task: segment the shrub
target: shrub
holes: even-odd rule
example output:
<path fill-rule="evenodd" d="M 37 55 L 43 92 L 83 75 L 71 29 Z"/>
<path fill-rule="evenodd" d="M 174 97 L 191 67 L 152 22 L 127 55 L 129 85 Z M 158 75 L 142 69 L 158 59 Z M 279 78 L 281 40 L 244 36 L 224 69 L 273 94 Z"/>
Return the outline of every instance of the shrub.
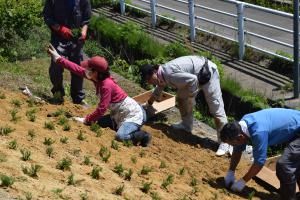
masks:
<path fill-rule="evenodd" d="M 163 180 L 163 181 L 161 185 L 162 188 L 167 189 L 168 186 L 173 183 L 173 175 L 171 174 L 169 174 L 167 178 Z"/>
<path fill-rule="evenodd" d="M 42 166 L 34 164 L 33 165 L 32 163 L 30 168 L 28 167 L 22 167 L 22 169 L 23 173 L 31 177 L 36 178 L 38 177 L 37 173 L 41 170 Z"/>
<path fill-rule="evenodd" d="M 100 177 L 100 173 L 102 170 L 102 168 L 97 166 L 93 167 L 91 174 L 91 176 L 93 179 L 97 179 L 97 181 Z"/>
<path fill-rule="evenodd" d="M 113 170 L 114 172 L 120 176 L 122 176 L 124 171 L 124 168 L 122 164 L 116 164 L 116 165 Z"/>
<path fill-rule="evenodd" d="M 72 166 L 72 160 L 68 157 L 63 158 L 61 161 L 58 162 L 58 163 L 56 167 L 56 168 L 64 171 L 66 170 L 70 170 L 71 164 Z"/>
<path fill-rule="evenodd" d="M 144 182 L 143 181 L 142 186 L 140 189 L 142 192 L 147 193 L 148 193 L 151 188 L 152 182 L 153 181 L 150 182 L 146 183 L 148 182 Z"/>
<path fill-rule="evenodd" d="M 45 122 L 44 127 L 45 128 L 50 130 L 54 130 L 55 128 L 54 124 L 52 123 L 54 122 L 48 121 L 50 122 Z"/>
<path fill-rule="evenodd" d="M 6 175 L 1 174 L 0 177 L 1 182 L 1 186 L 8 187 L 9 187 L 14 184 L 15 181 L 14 178 Z"/>
<path fill-rule="evenodd" d="M 51 147 L 47 147 L 46 149 L 46 153 L 48 156 L 48 157 L 52 158 L 53 156 L 53 147 L 49 146 Z"/>
<path fill-rule="evenodd" d="M 21 159 L 24 161 L 30 160 L 31 155 L 31 151 L 25 148 L 23 149 L 20 150 L 20 151 L 22 155 Z"/>
<path fill-rule="evenodd" d="M 60 138 L 60 142 L 64 144 L 68 143 L 68 140 L 69 138 L 65 136 L 65 137 Z"/>
<path fill-rule="evenodd" d="M 5 136 L 6 136 L 13 132 L 15 129 L 12 128 L 8 126 L 3 126 L 5 127 L 0 127 L 0 135 Z"/>
<path fill-rule="evenodd" d="M 56 141 L 51 138 L 44 138 L 44 140 L 43 144 L 49 146 L 53 144 L 54 143 L 56 143 L 54 142 Z"/>
<path fill-rule="evenodd" d="M 173 43 L 169 43 L 164 50 L 164 55 L 167 57 L 178 58 L 176 57 L 186 56 L 191 54 L 191 52 L 184 47 L 181 43 L 177 42 Z"/>
<path fill-rule="evenodd" d="M 8 145 L 9 149 L 11 149 L 16 150 L 18 145 L 17 146 L 17 142 L 14 138 L 14 140 L 10 141 Z"/>

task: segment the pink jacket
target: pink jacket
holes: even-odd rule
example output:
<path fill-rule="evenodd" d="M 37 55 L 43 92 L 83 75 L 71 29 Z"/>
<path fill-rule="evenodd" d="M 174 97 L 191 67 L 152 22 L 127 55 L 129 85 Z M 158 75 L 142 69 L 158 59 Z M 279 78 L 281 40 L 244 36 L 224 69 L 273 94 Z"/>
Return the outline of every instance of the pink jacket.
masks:
<path fill-rule="evenodd" d="M 95 85 L 96 89 L 96 94 L 100 97 L 100 101 L 96 110 L 92 113 L 86 116 L 85 120 L 89 123 L 90 122 L 94 122 L 98 120 L 99 120 L 99 118 L 103 116 L 110 104 L 111 103 L 117 103 L 123 100 L 127 97 L 127 95 L 117 84 L 111 76 L 102 81 L 96 82 L 93 81 Z M 82 67 L 62 57 L 57 60 L 57 63 L 74 73 L 82 77 L 86 78 L 85 69 Z"/>

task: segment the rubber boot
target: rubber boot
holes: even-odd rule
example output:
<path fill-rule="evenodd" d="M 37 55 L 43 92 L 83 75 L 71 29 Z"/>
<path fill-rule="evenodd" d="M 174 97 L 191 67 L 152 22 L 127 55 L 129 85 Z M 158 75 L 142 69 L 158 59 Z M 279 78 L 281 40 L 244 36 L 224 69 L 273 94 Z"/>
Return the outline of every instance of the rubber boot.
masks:
<path fill-rule="evenodd" d="M 280 194 L 281 200 L 296 200 L 296 194 L 295 196 L 296 190 L 296 183 L 291 183 L 293 184 L 281 184 L 280 189 Z"/>
<path fill-rule="evenodd" d="M 138 145 L 139 144 L 143 147 L 147 147 L 150 143 L 151 139 L 151 135 L 149 133 L 139 130 L 141 131 L 137 131 L 133 133 L 132 140 L 134 145 Z"/>

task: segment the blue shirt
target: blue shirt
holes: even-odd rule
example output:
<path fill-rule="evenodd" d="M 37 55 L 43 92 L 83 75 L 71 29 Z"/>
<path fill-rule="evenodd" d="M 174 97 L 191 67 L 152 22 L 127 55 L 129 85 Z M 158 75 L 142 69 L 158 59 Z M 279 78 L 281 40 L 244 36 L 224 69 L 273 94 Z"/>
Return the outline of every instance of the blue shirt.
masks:
<path fill-rule="evenodd" d="M 263 166 L 266 160 L 267 156 L 267 150 L 268 146 L 279 144 L 293 140 L 296 136 L 297 133 L 300 133 L 300 111 L 290 109 L 276 108 L 271 108 L 245 115 L 241 120 L 245 121 L 248 127 L 249 132 L 253 147 L 253 151 L 254 163 Z M 234 151 L 242 151 L 246 149 L 246 144 L 234 146 Z"/>

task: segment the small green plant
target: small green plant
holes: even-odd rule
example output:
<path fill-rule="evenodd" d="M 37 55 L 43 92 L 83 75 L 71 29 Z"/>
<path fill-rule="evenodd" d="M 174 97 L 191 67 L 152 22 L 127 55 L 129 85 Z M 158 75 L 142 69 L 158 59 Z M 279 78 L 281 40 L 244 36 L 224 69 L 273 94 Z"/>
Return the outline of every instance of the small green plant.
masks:
<path fill-rule="evenodd" d="M 131 162 L 134 164 L 138 163 L 137 162 L 137 158 L 134 156 L 131 157 Z"/>
<path fill-rule="evenodd" d="M 100 177 L 100 173 L 102 170 L 102 168 L 97 166 L 93 167 L 91 174 L 91 176 L 93 179 L 97 179 L 97 181 Z"/>
<path fill-rule="evenodd" d="M 15 129 L 12 128 L 8 126 L 4 126 L 6 127 L 0 127 L 0 135 L 5 136 L 6 136 L 13 132 Z"/>
<path fill-rule="evenodd" d="M 36 111 L 37 113 L 36 109 L 32 109 L 28 111 L 27 110 L 26 115 L 29 121 L 34 122 L 35 122 L 36 118 Z"/>
<path fill-rule="evenodd" d="M 192 179 L 190 183 L 190 186 L 194 187 L 197 186 L 198 182 L 198 180 L 194 177 L 192 177 Z"/>
<path fill-rule="evenodd" d="M 32 197 L 32 193 L 28 192 L 26 192 L 25 196 L 25 200 L 32 200 L 33 196 Z"/>
<path fill-rule="evenodd" d="M 26 101 L 28 105 L 28 107 L 33 107 L 33 106 L 38 104 L 38 101 L 33 97 L 31 97 L 27 100 Z"/>
<path fill-rule="evenodd" d="M 52 112 L 51 116 L 57 117 L 65 114 L 67 112 L 63 109 L 60 108 L 58 109 L 53 113 Z"/>
<path fill-rule="evenodd" d="M 150 195 L 152 199 L 153 200 L 161 200 L 161 196 L 160 198 L 157 192 L 151 192 Z"/>
<path fill-rule="evenodd" d="M 124 191 L 124 187 L 126 186 L 123 185 L 121 185 L 116 188 L 114 193 L 117 195 L 122 195 L 123 191 Z"/>
<path fill-rule="evenodd" d="M 116 165 L 113 170 L 114 172 L 120 176 L 123 176 L 124 168 L 122 164 L 116 164 Z"/>
<path fill-rule="evenodd" d="M 68 123 L 68 117 L 67 119 L 64 115 L 60 115 L 62 116 L 59 116 L 59 119 L 58 124 L 60 125 L 64 125 Z"/>
<path fill-rule="evenodd" d="M 142 192 L 147 193 L 148 193 L 151 188 L 152 182 L 153 181 L 149 182 L 144 182 L 142 183 L 142 187 L 140 189 Z"/>
<path fill-rule="evenodd" d="M 14 138 L 14 140 L 10 141 L 8 145 L 8 148 L 11 149 L 16 150 L 18 145 L 17 146 L 17 142 Z"/>
<path fill-rule="evenodd" d="M 131 169 L 129 169 L 126 173 L 125 171 L 124 178 L 124 179 L 130 181 L 133 174 L 133 170 Z"/>
<path fill-rule="evenodd" d="M 167 167 L 166 163 L 164 162 L 166 161 L 161 161 L 159 168 L 161 168 L 162 169 Z"/>
<path fill-rule="evenodd" d="M 81 129 L 77 135 L 77 139 L 81 141 L 84 141 L 86 138 L 83 133 Z"/>
<path fill-rule="evenodd" d="M 70 170 L 71 164 L 72 166 L 72 160 L 68 157 L 66 157 L 64 158 L 58 162 L 57 166 L 56 167 L 56 168 L 64 171 L 66 170 Z"/>
<path fill-rule="evenodd" d="M 72 172 L 71 175 L 68 176 L 67 185 L 75 185 L 74 175 Z"/>
<path fill-rule="evenodd" d="M 14 178 L 6 175 L 1 174 L 0 177 L 1 182 L 1 186 L 8 187 L 9 187 L 14 184 L 15 181 Z"/>
<path fill-rule="evenodd" d="M 90 157 L 88 156 L 84 156 L 84 161 L 82 162 L 86 165 L 90 165 L 91 163 Z"/>
<path fill-rule="evenodd" d="M 73 150 L 72 153 L 74 156 L 79 157 L 81 152 L 81 149 L 79 148 L 77 148 Z"/>
<path fill-rule="evenodd" d="M 133 144 L 132 140 L 124 140 L 123 143 L 124 146 L 128 147 L 132 147 L 133 145 Z"/>
<path fill-rule="evenodd" d="M 119 146 L 117 142 L 114 140 L 112 140 L 111 144 L 111 148 L 112 148 L 118 151 L 119 150 Z"/>
<path fill-rule="evenodd" d="M 49 146 L 55 143 L 55 142 L 56 141 L 51 138 L 44 138 L 44 140 L 43 144 Z"/>
<path fill-rule="evenodd" d="M 141 171 L 140 172 L 141 175 L 148 175 L 152 170 L 152 168 L 144 165 Z"/>
<path fill-rule="evenodd" d="M 14 100 L 13 101 L 12 99 L 11 104 L 18 108 L 22 107 L 21 106 L 21 101 L 16 99 Z"/>
<path fill-rule="evenodd" d="M 6 97 L 4 93 L 2 92 L 0 92 L 0 99 L 5 99 Z"/>
<path fill-rule="evenodd" d="M 63 125 L 63 131 L 69 131 L 71 128 L 70 124 L 67 123 Z"/>
<path fill-rule="evenodd" d="M 96 136 L 99 137 L 102 135 L 102 131 L 101 128 L 98 123 L 94 122 L 96 123 L 92 123 L 90 127 L 90 130 L 96 133 Z"/>
<path fill-rule="evenodd" d="M 180 168 L 178 173 L 180 174 L 178 175 L 184 175 L 185 172 L 185 168 L 183 166 L 182 168 Z"/>
<path fill-rule="evenodd" d="M 50 121 L 49 122 L 45 122 L 44 127 L 45 128 L 50 130 L 54 130 L 55 128 L 54 123 Z"/>
<path fill-rule="evenodd" d="M 28 135 L 27 133 L 28 137 L 28 140 L 31 141 L 36 137 L 36 134 L 34 130 L 33 129 L 29 129 L 31 130 L 28 130 Z"/>
<path fill-rule="evenodd" d="M 143 156 L 144 158 L 146 154 L 144 150 L 141 150 L 139 154 L 142 159 Z"/>
<path fill-rule="evenodd" d="M 50 146 L 46 148 L 46 154 L 47 154 L 49 158 L 53 158 L 53 153 L 54 155 L 53 149 L 54 148 Z"/>
<path fill-rule="evenodd" d="M 169 174 L 166 179 L 164 179 L 161 185 L 162 188 L 167 190 L 167 187 L 171 184 L 173 183 L 173 175 L 171 174 Z"/>
<path fill-rule="evenodd" d="M 31 167 L 22 167 L 22 169 L 23 173 L 31 177 L 36 178 L 38 177 L 37 173 L 41 170 L 42 166 L 34 164 L 31 164 Z"/>
<path fill-rule="evenodd" d="M 7 160 L 7 159 L 6 155 L 5 155 L 1 153 L 0 154 L 0 162 L 6 162 Z"/>
<path fill-rule="evenodd" d="M 80 196 L 80 200 L 88 200 L 88 195 L 86 191 L 85 193 L 81 193 Z"/>
<path fill-rule="evenodd" d="M 255 191 L 251 191 L 253 192 L 249 193 L 248 198 L 248 200 L 252 200 L 255 195 Z"/>
<path fill-rule="evenodd" d="M 20 151 L 22 155 L 21 159 L 24 161 L 30 160 L 31 155 L 31 151 L 25 148 L 23 149 L 20 150 Z"/>
<path fill-rule="evenodd" d="M 111 153 L 108 149 L 107 147 L 102 146 L 100 150 L 99 149 L 99 154 L 102 160 L 102 161 L 107 162 L 108 162 L 109 159 L 111 155 Z"/>
<path fill-rule="evenodd" d="M 60 138 L 60 142 L 64 144 L 67 144 L 68 142 L 68 140 L 69 138 L 65 136 L 65 137 Z"/>
<path fill-rule="evenodd" d="M 21 117 L 17 116 L 18 110 L 16 109 L 14 109 L 10 111 L 11 116 L 11 120 L 9 120 L 15 123 L 21 119 L 19 118 Z"/>

